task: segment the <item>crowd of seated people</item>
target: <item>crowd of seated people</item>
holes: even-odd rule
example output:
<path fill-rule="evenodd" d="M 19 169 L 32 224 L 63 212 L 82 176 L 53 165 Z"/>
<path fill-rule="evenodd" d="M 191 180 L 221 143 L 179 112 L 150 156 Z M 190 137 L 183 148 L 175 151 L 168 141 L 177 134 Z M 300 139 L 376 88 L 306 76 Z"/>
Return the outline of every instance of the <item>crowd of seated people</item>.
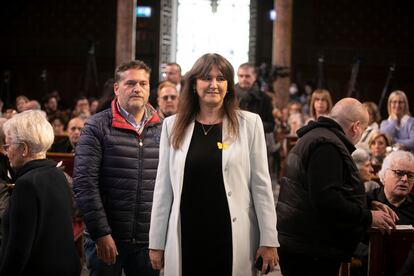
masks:
<path fill-rule="evenodd" d="M 388 111 L 389 117 L 382 121 L 378 106 L 374 102 L 368 101 L 363 103 L 368 112 L 369 116 L 368 126 L 363 133 L 361 139 L 355 147 L 365 150 L 369 154 L 374 172 L 374 179 L 379 177 L 375 175 L 381 167 L 382 161 L 392 150 L 404 149 L 410 151 L 414 151 L 414 118 L 410 116 L 408 100 L 407 97 L 403 91 L 398 90 L 391 93 L 388 99 Z M 290 102 L 284 109 L 278 109 L 275 105 L 276 100 L 273 101 L 273 115 L 275 122 L 275 131 L 276 142 L 282 142 L 286 139 L 296 136 L 296 131 L 301 127 L 307 124 L 312 120 L 316 120 L 320 116 L 329 116 L 329 112 L 333 105 L 332 97 L 329 91 L 325 89 L 315 89 L 311 94 L 308 92 L 301 95 L 294 93 L 295 96 L 290 95 Z M 279 143 L 282 145 L 280 155 L 280 163 L 286 157 L 287 151 L 290 147 L 283 147 L 283 143 Z M 274 171 L 279 169 L 281 164 L 274 164 Z M 312 89 L 307 82 L 307 92 Z M 292 85 L 290 89 L 294 88 L 298 89 L 296 85 Z"/>
<path fill-rule="evenodd" d="M 400 150 L 414 151 L 414 119 L 410 114 L 408 100 L 406 94 L 398 90 L 391 93 L 388 99 L 388 117 L 382 121 L 377 104 L 370 102 L 363 103 L 369 114 L 369 124 L 356 147 L 358 148 L 352 155 L 359 171 L 361 179 L 370 198 L 387 204 L 400 218 L 400 223 L 412 224 L 414 215 L 402 221 L 399 213 L 400 205 L 393 204 L 393 192 L 387 194 L 386 180 L 393 179 L 397 181 L 407 179 L 408 186 L 394 184 L 394 190 L 411 191 L 414 176 L 409 172 L 414 172 L 414 169 L 398 169 L 402 162 L 397 162 L 396 156 L 402 159 L 410 157 L 403 156 Z M 82 96 L 77 99 L 72 110 L 60 110 L 59 105 L 60 97 L 55 91 L 43 98 L 42 105 L 37 101 L 22 95 L 18 96 L 15 101 L 15 107 L 4 111 L 2 120 L 6 120 L 17 114 L 27 110 L 42 109 L 46 112 L 47 118 L 53 127 L 55 137 L 65 137 L 55 141 L 50 152 L 73 153 L 86 119 L 98 111 L 101 105 L 100 101 L 93 98 L 89 99 Z M 325 89 L 315 89 L 312 94 L 307 94 L 307 103 L 303 104 L 300 97 L 296 97 L 284 110 L 273 109 L 273 115 L 275 122 L 275 132 L 288 136 L 295 136 L 298 129 L 313 120 L 317 120 L 321 116 L 328 115 L 333 105 L 330 92 Z M 177 111 L 179 94 L 174 84 L 167 81 L 159 87 L 158 96 L 158 111 L 165 117 L 173 114 Z M 412 207 L 412 195 L 408 192 L 401 201 L 405 202 L 402 207 L 410 203 Z M 1 162 L 8 157 L 0 151 Z M 4 172 L 0 182 L 13 182 L 10 178 L 4 181 Z M 303 106 L 307 106 L 308 114 L 303 110 Z M 414 208 L 410 207 L 408 212 L 414 212 Z"/>

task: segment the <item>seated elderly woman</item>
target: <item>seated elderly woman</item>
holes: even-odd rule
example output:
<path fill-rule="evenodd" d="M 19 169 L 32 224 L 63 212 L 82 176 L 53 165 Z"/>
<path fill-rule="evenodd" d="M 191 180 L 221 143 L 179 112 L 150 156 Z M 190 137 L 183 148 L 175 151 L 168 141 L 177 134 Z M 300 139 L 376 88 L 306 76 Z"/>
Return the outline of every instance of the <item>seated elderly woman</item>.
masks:
<path fill-rule="evenodd" d="M 383 161 L 387 154 L 387 152 L 391 144 L 390 145 L 390 140 L 388 136 L 384 133 L 380 132 L 375 132 L 371 137 L 368 142 L 370 154 L 371 154 L 371 161 L 372 165 L 374 168 L 375 173 L 378 172 L 381 167 Z"/>
<path fill-rule="evenodd" d="M 375 189 L 380 187 L 380 186 L 377 182 L 372 180 L 373 176 L 373 169 L 371 165 L 370 156 L 368 152 L 366 150 L 362 149 L 357 149 L 352 153 L 352 157 L 359 171 L 360 178 L 365 187 L 365 191 L 368 192 Z"/>
<path fill-rule="evenodd" d="M 383 184 L 383 187 L 378 188 L 368 193 L 368 202 L 377 201 L 383 203 L 392 209 L 396 213 L 399 218 L 396 223 L 402 225 L 414 225 L 414 199 L 411 193 L 414 183 L 414 156 L 412 153 L 405 151 L 393 151 L 384 160 L 382 167 L 379 173 L 380 180 Z"/>
<path fill-rule="evenodd" d="M 15 185 L 10 200 L 3 217 L 3 238 L 0 259 L 0 275 L 80 275 L 80 262 L 73 239 L 72 220 L 72 209 L 71 192 L 63 172 L 58 169 L 55 162 L 45 159 L 47 150 L 53 142 L 54 136 L 52 127 L 46 118 L 46 114 L 39 110 L 33 110 L 20 113 L 14 116 L 4 124 L 5 142 L 3 146 L 12 166 L 16 171 Z"/>

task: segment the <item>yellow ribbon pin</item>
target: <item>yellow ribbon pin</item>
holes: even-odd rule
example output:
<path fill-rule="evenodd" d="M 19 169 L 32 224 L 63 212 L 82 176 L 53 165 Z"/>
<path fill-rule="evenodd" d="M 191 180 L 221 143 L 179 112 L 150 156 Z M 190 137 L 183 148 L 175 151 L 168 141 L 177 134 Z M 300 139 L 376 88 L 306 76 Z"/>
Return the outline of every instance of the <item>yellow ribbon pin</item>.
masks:
<path fill-rule="evenodd" d="M 228 148 L 228 144 L 223 143 L 219 142 L 217 142 L 217 146 L 219 150 L 220 149 L 224 150 Z"/>

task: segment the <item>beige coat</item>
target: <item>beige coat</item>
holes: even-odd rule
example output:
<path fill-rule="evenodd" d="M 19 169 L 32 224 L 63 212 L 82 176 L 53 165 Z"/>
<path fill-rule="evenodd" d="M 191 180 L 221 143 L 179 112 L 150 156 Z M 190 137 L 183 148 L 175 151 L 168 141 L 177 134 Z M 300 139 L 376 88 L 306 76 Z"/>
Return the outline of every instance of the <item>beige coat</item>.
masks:
<path fill-rule="evenodd" d="M 223 120 L 223 136 L 224 144 L 222 163 L 224 182 L 229 208 L 232 226 L 233 262 L 233 276 L 256 275 L 257 271 L 254 267 L 255 254 L 259 246 L 279 247 L 277 236 L 275 207 L 268 168 L 266 148 L 262 121 L 258 115 L 244 111 L 239 111 L 239 138 L 233 141 L 227 138 L 227 119 Z M 175 119 L 175 115 L 164 120 L 161 138 L 159 163 L 155 187 L 149 240 L 150 240 L 149 248 L 164 250 L 164 276 L 181 276 L 181 234 L 180 211 L 181 194 L 184 175 L 184 168 L 187 154 L 194 128 L 194 122 L 189 126 L 180 149 L 174 150 L 169 144 L 169 140 Z M 202 243 L 199 250 L 203 250 Z"/>

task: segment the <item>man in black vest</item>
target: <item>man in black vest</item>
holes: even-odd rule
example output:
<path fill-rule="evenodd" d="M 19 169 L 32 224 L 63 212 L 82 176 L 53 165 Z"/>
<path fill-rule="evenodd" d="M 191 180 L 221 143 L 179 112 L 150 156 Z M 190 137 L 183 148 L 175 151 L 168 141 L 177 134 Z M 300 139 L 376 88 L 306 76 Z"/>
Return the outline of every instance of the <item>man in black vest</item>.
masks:
<path fill-rule="evenodd" d="M 368 124 L 368 113 L 360 102 L 352 98 L 346 98 L 339 101 L 333 108 L 329 117 L 321 117 L 315 122 L 310 123 L 298 131 L 299 140 L 288 156 L 286 162 L 286 176 L 282 180 L 280 193 L 277 206 L 279 240 L 281 245 L 280 250 L 280 265 L 284 276 L 299 275 L 338 275 L 340 263 L 349 259 L 363 234 L 370 225 L 387 231 L 396 226 L 392 216 L 382 211 L 368 211 L 366 204 L 364 186 L 359 179 L 358 170 L 351 156 L 357 143 Z"/>

